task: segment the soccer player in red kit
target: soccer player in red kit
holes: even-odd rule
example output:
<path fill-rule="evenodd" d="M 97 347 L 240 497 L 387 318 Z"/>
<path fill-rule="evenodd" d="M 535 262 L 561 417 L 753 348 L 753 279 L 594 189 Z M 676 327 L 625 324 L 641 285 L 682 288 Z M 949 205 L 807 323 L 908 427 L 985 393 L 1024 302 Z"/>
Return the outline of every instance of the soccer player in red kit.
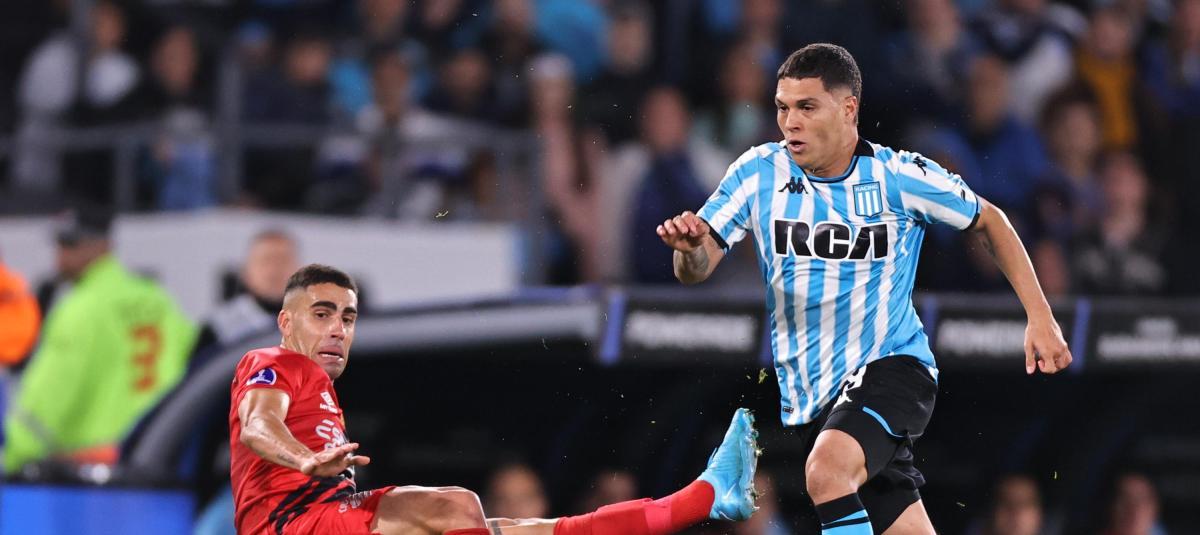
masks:
<path fill-rule="evenodd" d="M 232 384 L 230 417 L 232 483 L 236 507 L 235 523 L 240 534 L 519 535 L 667 535 L 706 519 L 745 520 L 755 511 L 752 482 L 758 454 L 752 415 L 745 409 L 738 409 L 723 440 L 699 478 L 680 491 L 659 500 L 644 499 L 606 506 L 586 515 L 553 519 L 486 519 L 477 495 L 460 487 L 395 486 L 359 492 L 354 483 L 354 468 L 370 463 L 370 458 L 354 454 L 359 445 L 347 440 L 344 419 L 333 384 L 345 369 L 357 319 L 357 289 L 351 277 L 329 266 L 308 265 L 289 277 L 282 309 L 277 319 L 282 338 L 280 346 L 250 351 L 240 361 Z"/>

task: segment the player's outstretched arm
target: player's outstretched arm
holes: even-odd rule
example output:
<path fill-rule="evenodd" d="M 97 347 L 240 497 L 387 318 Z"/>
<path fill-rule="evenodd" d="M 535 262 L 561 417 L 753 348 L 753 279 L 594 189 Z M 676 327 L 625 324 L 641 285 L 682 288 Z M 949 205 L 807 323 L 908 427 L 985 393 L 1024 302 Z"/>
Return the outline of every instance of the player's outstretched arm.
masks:
<path fill-rule="evenodd" d="M 688 210 L 681 214 L 665 221 L 657 227 L 656 231 L 665 244 L 674 249 L 673 261 L 675 277 L 684 284 L 696 284 L 707 279 L 724 256 L 724 252 L 710 234 L 710 228 L 704 220 Z"/>
<path fill-rule="evenodd" d="M 1041 288 L 1028 255 L 1019 237 L 1002 211 L 980 197 L 979 201 L 981 205 L 979 218 L 972 230 L 993 257 L 1015 290 L 1027 314 L 1028 322 L 1025 339 L 1026 372 L 1031 375 L 1037 369 L 1044 373 L 1051 374 L 1066 368 L 1072 361 L 1072 356 Z"/>
<path fill-rule="evenodd" d="M 290 401 L 288 394 L 281 390 L 268 388 L 257 388 L 246 392 L 238 408 L 239 419 L 242 423 L 240 441 L 263 459 L 316 477 L 329 477 L 338 475 L 350 466 L 361 466 L 370 463 L 369 457 L 352 455 L 358 447 L 358 443 L 351 443 L 314 453 L 292 435 L 284 423 Z"/>

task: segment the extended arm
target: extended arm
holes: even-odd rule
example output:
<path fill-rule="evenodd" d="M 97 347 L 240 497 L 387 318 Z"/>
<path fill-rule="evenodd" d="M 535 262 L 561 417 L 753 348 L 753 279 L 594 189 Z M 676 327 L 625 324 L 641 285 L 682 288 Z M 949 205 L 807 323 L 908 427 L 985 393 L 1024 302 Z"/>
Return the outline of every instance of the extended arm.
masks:
<path fill-rule="evenodd" d="M 724 256 L 724 252 L 710 233 L 710 228 L 706 222 L 691 212 L 684 212 L 683 214 L 667 220 L 657 227 L 656 231 L 666 244 L 674 250 L 673 257 L 674 275 L 684 284 L 696 284 L 707 279 Z"/>
<path fill-rule="evenodd" d="M 258 388 L 247 391 L 237 409 L 242 425 L 240 441 L 263 459 L 313 476 L 328 477 L 337 475 L 351 465 L 366 465 L 371 460 L 367 457 L 351 455 L 359 444 L 352 443 L 315 453 L 295 438 L 288 429 L 284 422 L 290 402 L 288 394 L 281 390 L 269 388 Z"/>
<path fill-rule="evenodd" d="M 1039 283 L 1028 255 L 1021 241 L 1004 213 L 981 197 L 979 219 L 971 230 L 992 256 L 1011 284 L 1024 308 L 1028 319 L 1025 342 L 1026 372 L 1032 374 L 1036 368 L 1045 373 L 1053 373 L 1067 367 L 1072 362 L 1072 357 Z"/>

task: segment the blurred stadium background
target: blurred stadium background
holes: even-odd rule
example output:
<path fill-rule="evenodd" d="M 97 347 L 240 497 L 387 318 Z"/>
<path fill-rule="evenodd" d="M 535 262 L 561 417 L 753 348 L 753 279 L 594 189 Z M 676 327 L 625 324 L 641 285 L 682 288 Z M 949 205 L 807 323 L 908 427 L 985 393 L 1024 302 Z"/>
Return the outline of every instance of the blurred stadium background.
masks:
<path fill-rule="evenodd" d="M 1200 279 L 1197 275 L 1200 194 L 1200 0 L 264 0 L 51 0 L 5 3 L 0 18 L 0 335 L 0 400 L 8 399 L 7 417 L 39 409 L 14 402 L 45 344 L 31 346 L 40 318 L 72 295 L 55 270 L 64 210 L 85 204 L 115 209 L 111 241 L 120 264 L 161 284 L 198 329 L 185 368 L 154 385 L 163 401 L 126 419 L 81 422 L 121 399 L 97 397 L 64 375 L 40 403 L 61 403 L 65 427 L 115 426 L 120 454 L 99 463 L 65 447 L 10 469 L 0 488 L 0 533 L 229 533 L 227 421 L 229 377 L 244 350 L 277 342 L 269 312 L 290 269 L 310 260 L 338 265 L 361 279 L 365 309 L 349 372 L 338 383 L 350 434 L 376 462 L 360 472 L 360 488 L 392 483 L 465 485 L 479 491 L 494 516 L 571 515 L 617 499 L 663 494 L 694 477 L 736 405 L 758 409 L 767 508 L 750 524 L 699 527 L 691 533 L 817 534 L 813 520 L 801 515 L 803 456 L 779 425 L 759 279 L 749 247 L 739 248 L 709 283 L 685 290 L 672 280 L 669 254 L 652 230 L 666 216 L 699 206 L 729 163 L 747 147 L 777 137 L 771 98 L 776 65 L 792 50 L 810 42 L 837 42 L 855 54 L 865 77 L 861 132 L 870 141 L 921 151 L 957 173 L 1015 220 L 1077 359 L 1067 375 L 1026 377 L 1022 372 L 1023 315 L 1000 274 L 980 251 L 953 232 L 931 231 L 924 249 L 915 297 L 942 368 L 939 404 L 919 450 L 926 506 L 942 534 L 1200 534 Z M 119 357 L 81 349 L 66 370 Z"/>

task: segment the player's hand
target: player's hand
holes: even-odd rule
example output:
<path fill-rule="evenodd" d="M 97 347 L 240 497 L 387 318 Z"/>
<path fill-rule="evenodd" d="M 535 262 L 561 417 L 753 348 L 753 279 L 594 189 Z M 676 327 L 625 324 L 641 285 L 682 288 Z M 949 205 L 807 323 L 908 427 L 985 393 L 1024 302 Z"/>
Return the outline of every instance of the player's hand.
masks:
<path fill-rule="evenodd" d="M 359 447 L 359 443 L 349 443 L 316 453 L 301 463 L 300 471 L 306 475 L 321 477 L 331 477 L 340 474 L 351 466 L 363 466 L 369 464 L 371 458 L 364 456 L 360 456 L 351 454 Z"/>
<path fill-rule="evenodd" d="M 711 231 L 707 223 L 690 211 L 686 211 L 681 214 L 665 221 L 655 229 L 657 233 L 666 245 L 680 252 L 687 253 L 692 251 L 701 246 L 705 237 Z"/>
<path fill-rule="evenodd" d="M 1067 368 L 1073 360 L 1072 356 L 1058 324 L 1053 319 L 1030 321 L 1026 330 L 1024 347 L 1026 359 L 1026 368 L 1027 374 L 1033 374 L 1035 370 L 1039 370 L 1043 373 L 1052 374 Z"/>

